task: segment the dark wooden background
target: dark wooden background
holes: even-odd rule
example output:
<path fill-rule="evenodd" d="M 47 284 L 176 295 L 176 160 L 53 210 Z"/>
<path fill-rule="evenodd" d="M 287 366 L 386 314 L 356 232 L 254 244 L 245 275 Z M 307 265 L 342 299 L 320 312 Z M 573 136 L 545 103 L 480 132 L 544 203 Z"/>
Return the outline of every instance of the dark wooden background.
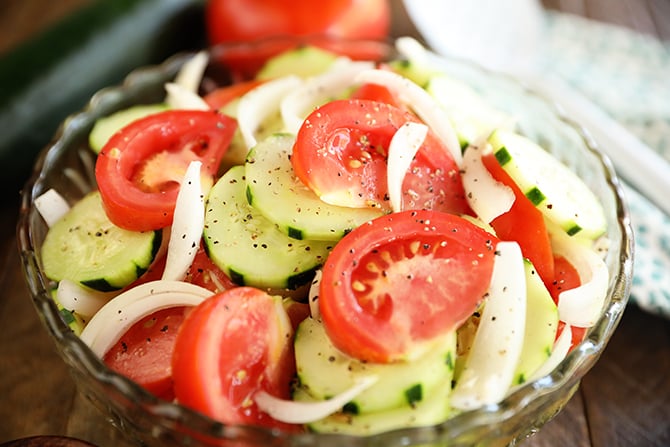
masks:
<path fill-rule="evenodd" d="M 562 413 L 523 445 L 531 447 L 571 446 L 576 447 L 633 447 L 670 446 L 670 321 L 648 314 L 633 306 L 629 306 L 618 329 L 599 362 L 586 376 L 580 389 Z M 102 416 L 77 394 L 75 385 L 48 336 L 35 314 L 23 281 L 16 244 L 15 227 L 19 196 L 14 200 L 5 200 L 0 210 L 0 441 L 40 434 L 65 434 L 85 439 L 102 447 L 127 445 L 120 434 L 110 427 Z M 670 41 L 670 0 L 544 0 L 544 6 L 623 26 Z M 92 0 L 0 0 L 0 53 L 21 43 L 35 33 Z M 414 32 L 397 0 L 393 0 L 394 16 L 393 30 L 397 34 L 410 34 Z"/>

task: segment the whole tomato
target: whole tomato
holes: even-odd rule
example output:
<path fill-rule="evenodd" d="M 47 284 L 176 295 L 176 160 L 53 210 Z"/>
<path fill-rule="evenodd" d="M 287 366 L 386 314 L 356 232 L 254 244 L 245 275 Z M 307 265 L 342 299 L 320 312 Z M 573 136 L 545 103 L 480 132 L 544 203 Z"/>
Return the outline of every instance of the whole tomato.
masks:
<path fill-rule="evenodd" d="M 361 39 L 383 39 L 387 37 L 390 26 L 390 6 L 387 0 L 209 0 L 206 9 L 206 21 L 208 36 L 211 44 L 236 41 L 247 41 L 276 36 L 299 36 L 322 35 L 338 38 Z"/>

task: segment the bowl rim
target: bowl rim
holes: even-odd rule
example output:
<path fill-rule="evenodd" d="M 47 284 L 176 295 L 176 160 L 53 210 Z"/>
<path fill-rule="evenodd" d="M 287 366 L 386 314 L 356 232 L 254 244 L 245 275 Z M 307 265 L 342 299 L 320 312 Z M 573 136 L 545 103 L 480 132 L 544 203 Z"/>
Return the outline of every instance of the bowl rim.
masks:
<path fill-rule="evenodd" d="M 278 440 L 300 439 L 305 441 L 330 438 L 349 441 L 352 446 L 361 440 L 374 439 L 377 443 L 404 437 L 410 439 L 419 431 L 432 430 L 436 437 L 446 434 L 458 436 L 468 431 L 504 422 L 539 397 L 553 393 L 567 386 L 576 386 L 600 356 L 621 318 L 629 297 L 632 279 L 634 242 L 632 226 L 621 183 L 609 159 L 597 145 L 586 129 L 566 116 L 560 106 L 511 76 L 492 72 L 475 64 L 466 62 L 478 70 L 495 77 L 504 78 L 521 86 L 526 93 L 546 103 L 561 121 L 575 129 L 583 140 L 586 148 L 597 159 L 616 205 L 616 222 L 621 238 L 618 248 L 619 256 L 614 278 L 610 278 L 607 303 L 597 322 L 590 328 L 581 343 L 549 374 L 520 386 L 499 403 L 459 414 L 439 424 L 427 427 L 402 428 L 364 437 L 336 434 L 317 434 L 311 433 L 289 434 L 249 425 L 226 425 L 178 404 L 161 400 L 131 380 L 109 369 L 63 321 L 49 291 L 49 281 L 41 274 L 32 225 L 34 199 L 46 190 L 44 169 L 48 167 L 49 159 L 63 149 L 64 142 L 76 129 L 76 123 L 92 119 L 100 105 L 116 95 L 126 94 L 141 85 L 145 77 L 155 73 L 176 74 L 176 70 L 196 52 L 181 52 L 170 57 L 160 64 L 141 67 L 131 72 L 120 84 L 103 88 L 96 92 L 82 109 L 66 117 L 50 142 L 40 153 L 35 162 L 32 173 L 21 193 L 21 203 L 16 230 L 22 266 L 31 297 L 39 316 L 70 368 L 75 368 L 124 396 L 130 403 L 146 412 L 167 430 L 179 425 L 200 434 L 214 437 L 215 441 L 236 439 L 242 430 L 253 435 Z M 206 49 L 211 52 L 221 51 L 223 45 Z"/>

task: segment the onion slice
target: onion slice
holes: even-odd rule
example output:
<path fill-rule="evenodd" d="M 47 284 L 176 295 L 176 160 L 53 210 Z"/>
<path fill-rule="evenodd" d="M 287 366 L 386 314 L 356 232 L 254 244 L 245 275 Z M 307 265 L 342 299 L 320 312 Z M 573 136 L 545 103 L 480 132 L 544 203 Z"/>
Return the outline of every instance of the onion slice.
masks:
<path fill-rule="evenodd" d="M 302 82 L 301 78 L 295 75 L 291 75 L 272 80 L 264 83 L 254 88 L 242 96 L 239 101 L 237 109 L 237 119 L 240 133 L 248 150 L 255 146 L 257 142 L 256 137 L 257 132 L 263 122 L 274 113 L 278 112 L 283 98 L 298 87 Z"/>
<path fill-rule="evenodd" d="M 466 198 L 469 205 L 479 218 L 488 223 L 509 210 L 515 201 L 515 196 L 512 189 L 494 178 L 482 162 L 482 155 L 491 148 L 490 144 L 484 142 L 484 148 L 480 144 L 467 146 L 463 158 L 462 179 Z"/>
<path fill-rule="evenodd" d="M 166 83 L 164 87 L 167 92 L 167 100 L 166 100 L 172 109 L 195 110 L 201 110 L 206 111 L 211 109 L 209 105 L 204 100 L 204 99 L 194 92 L 177 83 Z"/>
<path fill-rule="evenodd" d="M 58 283 L 57 294 L 57 300 L 64 308 L 73 312 L 87 319 L 96 314 L 106 303 L 119 294 L 118 292 L 101 292 L 86 288 L 74 282 L 67 279 L 63 279 Z"/>
<path fill-rule="evenodd" d="M 52 188 L 48 190 L 36 198 L 35 198 L 34 203 L 37 210 L 44 220 L 48 227 L 50 227 L 70 210 L 70 206 L 61 194 Z"/>
<path fill-rule="evenodd" d="M 130 327 L 143 318 L 159 310 L 179 306 L 196 306 L 213 294 L 209 290 L 186 282 L 158 280 L 139 285 L 124 292 L 112 299 L 96 313 L 82 331 L 80 338 L 101 358 L 121 337 Z"/>
<path fill-rule="evenodd" d="M 601 314 L 606 297 L 609 279 L 609 273 L 605 261 L 592 249 L 576 236 L 569 236 L 559 229 L 549 232 L 553 250 L 556 255 L 564 257 L 577 271 L 581 281 L 581 285 L 575 288 L 561 292 L 558 299 L 558 305 L 559 319 L 569 325 L 577 327 L 591 327 L 597 320 Z"/>
<path fill-rule="evenodd" d="M 296 134 L 302 125 L 305 118 L 315 107 L 336 96 L 352 85 L 352 81 L 359 73 L 374 68 L 373 62 L 363 61 L 353 61 L 342 57 L 334 61 L 330 69 L 323 74 L 306 79 L 302 86 L 288 94 L 281 104 L 281 114 L 287 131 Z"/>
<path fill-rule="evenodd" d="M 463 370 L 453 391 L 451 401 L 453 407 L 462 410 L 476 409 L 484 405 L 497 403 L 504 398 L 510 388 L 522 350 L 525 332 L 526 312 L 526 283 L 523 259 L 519 245 L 515 242 L 503 242 L 498 243 L 496 248 L 497 254 L 494 264 L 489 293 L 471 349 Z"/>
<path fill-rule="evenodd" d="M 555 369 L 558 365 L 567 355 L 570 349 L 572 342 L 572 330 L 569 325 L 565 325 L 561 333 L 555 342 L 550 356 L 531 376 L 530 381 L 532 381 L 548 374 Z"/>
<path fill-rule="evenodd" d="M 319 300 L 320 286 L 323 272 L 320 268 L 316 272 L 309 289 L 308 294 L 308 303 L 310 310 L 310 316 L 315 320 L 320 321 L 321 317 L 320 315 Z"/>
<path fill-rule="evenodd" d="M 391 207 L 394 212 L 401 211 L 402 205 L 402 185 L 406 174 L 412 161 L 425 139 L 428 131 L 428 126 L 419 123 L 407 122 L 397 130 L 392 138 L 389 146 L 387 164 L 387 186 Z"/>
<path fill-rule="evenodd" d="M 179 85 L 185 89 L 192 92 L 197 93 L 205 71 L 209 61 L 209 57 L 206 51 L 200 51 L 183 64 L 176 76 L 174 80 L 174 83 Z"/>
<path fill-rule="evenodd" d="M 188 269 L 193 261 L 200 244 L 204 226 L 204 196 L 200 178 L 201 161 L 194 161 L 189 164 L 183 179 L 177 196 L 167 253 L 166 263 L 162 277 L 163 280 L 171 280 L 178 281 L 184 279 Z"/>
<path fill-rule="evenodd" d="M 282 422 L 294 424 L 303 424 L 317 421 L 337 412 L 346 404 L 375 383 L 379 378 L 376 376 L 368 376 L 360 379 L 355 385 L 341 393 L 327 400 L 322 401 L 302 402 L 280 399 L 273 396 L 264 391 L 257 392 L 254 396 L 254 400 L 259 409 L 270 415 L 274 419 Z"/>
<path fill-rule="evenodd" d="M 371 83 L 384 86 L 394 93 L 401 101 L 412 108 L 415 112 L 436 134 L 446 146 L 458 166 L 462 166 L 462 157 L 460 145 L 456 133 L 446 112 L 429 93 L 411 80 L 391 71 L 379 69 L 371 69 L 359 73 L 353 81 L 357 83 Z"/>

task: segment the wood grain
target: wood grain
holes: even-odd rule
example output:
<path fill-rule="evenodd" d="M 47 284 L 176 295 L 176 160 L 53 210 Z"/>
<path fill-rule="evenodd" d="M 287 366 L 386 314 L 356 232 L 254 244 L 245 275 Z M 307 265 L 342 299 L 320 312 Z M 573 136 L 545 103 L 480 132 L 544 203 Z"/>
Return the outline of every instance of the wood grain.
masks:
<path fill-rule="evenodd" d="M 670 445 L 670 322 L 629 306 L 617 331 L 598 363 L 586 376 L 579 391 L 559 415 L 522 445 L 532 447 L 661 447 Z M 0 442 L 31 435 L 64 434 L 87 440 L 101 447 L 130 445 L 89 402 L 77 393 L 76 386 L 34 310 L 23 279 L 16 243 L 15 230 L 18 198 L 0 208 L 0 344 Z M 627 27 L 664 39 L 670 39 L 670 0 L 544 0 L 547 7 Z M 93 0 L 0 0 L 0 53 L 23 41 L 76 8 Z M 416 34 L 398 0 L 393 0 L 394 34 Z"/>

